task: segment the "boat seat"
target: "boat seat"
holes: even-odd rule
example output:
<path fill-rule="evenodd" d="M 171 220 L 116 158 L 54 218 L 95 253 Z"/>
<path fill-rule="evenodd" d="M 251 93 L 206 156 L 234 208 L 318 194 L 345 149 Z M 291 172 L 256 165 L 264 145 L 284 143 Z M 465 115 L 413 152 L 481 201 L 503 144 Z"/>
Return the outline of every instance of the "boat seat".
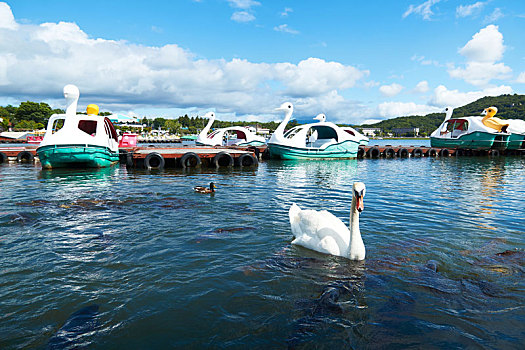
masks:
<path fill-rule="evenodd" d="M 325 148 L 331 144 L 337 143 L 337 141 L 333 138 L 329 139 L 319 139 L 312 143 L 310 147 L 315 148 Z"/>
<path fill-rule="evenodd" d="M 460 135 L 464 133 L 462 130 L 456 129 L 454 130 L 453 131 L 451 137 L 456 138 L 460 136 Z"/>

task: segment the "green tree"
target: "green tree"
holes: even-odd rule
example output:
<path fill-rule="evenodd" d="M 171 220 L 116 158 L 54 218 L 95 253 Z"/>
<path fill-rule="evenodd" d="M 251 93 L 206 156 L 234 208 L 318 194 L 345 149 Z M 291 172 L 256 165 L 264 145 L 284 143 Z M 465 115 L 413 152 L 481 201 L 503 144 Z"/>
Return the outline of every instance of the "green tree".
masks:
<path fill-rule="evenodd" d="M 165 121 L 164 128 L 168 130 L 171 134 L 178 134 L 180 131 L 182 126 L 177 120 L 171 119 L 169 119 Z"/>
<path fill-rule="evenodd" d="M 153 120 L 152 127 L 153 129 L 164 128 L 164 127 L 166 120 L 167 119 L 163 118 L 158 117 Z"/>
<path fill-rule="evenodd" d="M 23 121 L 21 121 L 15 125 L 14 129 L 16 130 L 25 131 L 35 130 L 42 129 L 44 126 L 44 124 L 35 122 L 36 121 L 21 120 Z"/>
<path fill-rule="evenodd" d="M 53 113 L 53 111 L 48 104 L 44 103 L 38 103 L 27 101 L 21 103 L 17 109 L 14 116 L 13 121 L 16 124 L 24 120 L 31 121 L 38 123 L 46 124 L 48 119 Z"/>

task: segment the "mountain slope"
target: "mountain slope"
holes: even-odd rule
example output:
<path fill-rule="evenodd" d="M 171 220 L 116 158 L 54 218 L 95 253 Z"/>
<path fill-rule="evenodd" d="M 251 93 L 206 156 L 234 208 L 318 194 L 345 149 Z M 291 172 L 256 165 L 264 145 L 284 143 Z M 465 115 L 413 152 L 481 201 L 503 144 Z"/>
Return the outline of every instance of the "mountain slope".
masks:
<path fill-rule="evenodd" d="M 520 119 L 525 120 L 525 95 L 507 95 L 492 97 L 484 97 L 476 101 L 461 107 L 454 109 L 453 117 L 469 116 L 474 115 L 480 115 L 483 110 L 488 107 L 493 106 L 498 108 L 497 117 L 504 119 Z M 411 116 L 399 117 L 386 120 L 373 124 L 365 124 L 360 127 L 367 127 L 380 128 L 387 132 L 392 131 L 393 128 L 409 128 L 416 127 L 420 128 L 420 132 L 429 134 L 433 131 L 441 124 L 446 114 L 444 113 L 433 113 L 423 116 Z"/>

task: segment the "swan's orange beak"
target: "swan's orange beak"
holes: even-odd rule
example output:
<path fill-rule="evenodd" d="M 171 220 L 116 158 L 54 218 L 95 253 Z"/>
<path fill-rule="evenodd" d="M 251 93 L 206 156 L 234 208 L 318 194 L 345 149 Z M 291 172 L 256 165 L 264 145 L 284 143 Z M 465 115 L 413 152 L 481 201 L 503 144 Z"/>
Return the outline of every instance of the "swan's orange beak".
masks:
<path fill-rule="evenodd" d="M 358 212 L 362 212 L 364 209 L 363 197 L 361 196 L 356 196 L 356 207 L 358 211 Z"/>

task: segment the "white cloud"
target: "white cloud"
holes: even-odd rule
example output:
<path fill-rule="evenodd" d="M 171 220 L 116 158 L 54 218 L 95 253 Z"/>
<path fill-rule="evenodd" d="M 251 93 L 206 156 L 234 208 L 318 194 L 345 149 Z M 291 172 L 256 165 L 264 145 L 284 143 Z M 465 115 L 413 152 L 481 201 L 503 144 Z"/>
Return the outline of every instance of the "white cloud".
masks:
<path fill-rule="evenodd" d="M 380 83 L 376 81 L 372 80 L 366 82 L 365 83 L 364 81 L 363 86 L 368 89 L 369 88 L 375 87 L 380 85 Z"/>
<path fill-rule="evenodd" d="M 337 62 L 327 62 L 318 58 L 309 58 L 296 65 L 288 63 L 280 63 L 273 65 L 277 78 L 287 86 L 286 93 L 295 96 L 313 96 L 327 93 L 335 89 L 342 90 L 355 86 L 356 81 L 368 75 L 369 71 L 362 71 L 350 66 L 346 66 Z"/>
<path fill-rule="evenodd" d="M 261 3 L 257 1 L 251 0 L 228 0 L 229 5 L 234 8 L 245 9 L 249 9 L 252 7 L 261 5 Z"/>
<path fill-rule="evenodd" d="M 363 121 L 362 121 L 361 125 L 368 125 L 375 124 L 382 121 L 384 119 L 367 119 Z"/>
<path fill-rule="evenodd" d="M 516 81 L 518 83 L 525 84 L 525 72 L 521 72 L 517 78 Z"/>
<path fill-rule="evenodd" d="M 80 106 L 95 102 L 105 110 L 138 110 L 148 108 L 174 108 L 204 110 L 213 108 L 219 113 L 234 113 L 238 116 L 255 115 L 275 119 L 274 108 L 287 99 L 309 107 L 298 112 L 308 111 L 317 114 L 316 103 L 330 111 L 334 121 L 348 117 L 344 111 L 355 102 L 349 102 L 339 93 L 354 86 L 370 72 L 350 66 L 317 58 L 309 58 L 296 63 L 285 62 L 275 63 L 254 63 L 244 59 L 218 60 L 199 59 L 191 52 L 173 44 L 156 47 L 132 44 L 128 42 L 91 38 L 74 23 L 60 22 L 37 25 L 21 24 L 14 29 L 0 28 L 0 96 L 5 99 L 15 98 L 19 101 L 30 100 L 42 101 L 56 99 L 60 102 L 53 107 L 63 107 L 62 92 L 63 86 L 70 83 L 77 85 L 81 92 Z"/>
<path fill-rule="evenodd" d="M 504 94 L 509 94 L 513 93 L 513 89 L 509 86 L 501 85 L 502 86 L 487 88 L 479 91 L 461 92 L 458 90 L 448 90 L 444 85 L 440 85 L 434 89 L 434 95 L 429 103 L 431 105 L 441 107 L 451 106 L 455 108 L 468 104 L 486 96 L 498 96 Z"/>
<path fill-rule="evenodd" d="M 450 77 L 462 79 L 471 84 L 477 86 L 487 85 L 490 81 L 495 79 L 504 80 L 510 78 L 512 71 L 510 67 L 504 65 L 504 63 L 475 62 L 468 62 L 465 68 L 453 68 L 448 70 Z"/>
<path fill-rule="evenodd" d="M 431 65 L 438 66 L 440 65 L 438 61 L 427 59 L 424 56 L 414 55 L 411 58 L 412 61 L 414 61 L 418 62 L 422 65 Z"/>
<path fill-rule="evenodd" d="M 7 3 L 3 2 L 0 2 L 0 28 L 15 30 L 19 27 L 15 20 L 10 7 Z"/>
<path fill-rule="evenodd" d="M 403 87 L 402 85 L 395 83 L 393 83 L 389 85 L 384 85 L 379 88 L 379 91 L 385 96 L 392 97 L 399 94 L 402 91 Z"/>
<path fill-rule="evenodd" d="M 289 27 L 288 26 L 287 24 L 284 24 L 277 26 L 273 28 L 276 31 L 283 32 L 291 34 L 299 34 L 299 31 L 293 29 Z"/>
<path fill-rule="evenodd" d="M 428 82 L 426 81 L 420 81 L 416 86 L 413 91 L 417 93 L 426 93 L 429 89 Z"/>
<path fill-rule="evenodd" d="M 505 48 L 503 44 L 503 36 L 499 31 L 498 26 L 492 25 L 488 25 L 473 36 L 473 37 L 464 47 L 459 50 L 459 53 L 464 56 L 470 61 L 483 62 L 495 62 L 502 59 Z"/>
<path fill-rule="evenodd" d="M 424 20 L 430 20 L 433 13 L 431 7 L 436 4 L 440 2 L 440 0 L 428 0 L 417 6 L 411 4 L 405 12 L 402 17 L 405 18 L 411 14 L 418 14 L 422 16 Z"/>
<path fill-rule="evenodd" d="M 496 63 L 502 59 L 505 48 L 503 41 L 503 36 L 495 25 L 488 25 L 473 36 L 473 38 L 462 48 L 458 52 L 467 59 L 465 68 L 460 67 L 450 66 L 448 71 L 451 77 L 462 79 L 473 85 L 479 86 L 488 85 L 492 79 L 505 79 L 510 78 L 511 68 L 502 63 Z"/>
<path fill-rule="evenodd" d="M 151 28 L 152 32 L 158 33 L 160 33 L 158 34 L 163 33 L 163 29 L 161 27 L 155 26 L 153 25 Z"/>
<path fill-rule="evenodd" d="M 403 116 L 416 115 L 425 115 L 429 113 L 438 112 L 442 109 L 437 107 L 426 105 L 419 105 L 415 103 L 411 102 L 385 102 L 378 105 L 378 114 L 385 118 L 390 118 Z"/>
<path fill-rule="evenodd" d="M 493 12 L 489 15 L 486 16 L 484 20 L 485 23 L 491 23 L 495 22 L 504 17 L 504 15 L 500 8 L 495 8 Z"/>
<path fill-rule="evenodd" d="M 233 13 L 231 17 L 231 20 L 242 23 L 249 22 L 255 20 L 255 16 L 245 11 L 237 11 Z"/>
<path fill-rule="evenodd" d="M 292 11 L 293 13 L 293 9 L 291 8 L 286 8 L 279 14 L 283 17 L 288 17 L 288 16 Z"/>
<path fill-rule="evenodd" d="M 466 17 L 479 13 L 483 7 L 488 3 L 480 1 L 470 5 L 461 5 L 456 8 L 456 17 Z"/>

